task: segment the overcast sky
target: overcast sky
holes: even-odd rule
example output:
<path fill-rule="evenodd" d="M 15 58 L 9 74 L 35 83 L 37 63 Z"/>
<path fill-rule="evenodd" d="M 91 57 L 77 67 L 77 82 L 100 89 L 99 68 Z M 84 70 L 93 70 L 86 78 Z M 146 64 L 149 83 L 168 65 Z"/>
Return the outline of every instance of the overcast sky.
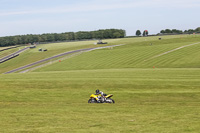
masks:
<path fill-rule="evenodd" d="M 30 34 L 54 33 L 85 31 L 91 31 L 101 29 L 108 29 L 112 28 L 123 29 L 127 31 L 127 35 L 135 35 L 136 30 L 148 30 L 150 34 L 155 34 L 160 32 L 160 30 L 168 28 L 171 29 L 181 29 L 179 30 L 194 29 L 200 26 L 200 19 L 199 14 L 200 10 L 200 0 L 0 0 L 0 36 L 21 35 Z"/>

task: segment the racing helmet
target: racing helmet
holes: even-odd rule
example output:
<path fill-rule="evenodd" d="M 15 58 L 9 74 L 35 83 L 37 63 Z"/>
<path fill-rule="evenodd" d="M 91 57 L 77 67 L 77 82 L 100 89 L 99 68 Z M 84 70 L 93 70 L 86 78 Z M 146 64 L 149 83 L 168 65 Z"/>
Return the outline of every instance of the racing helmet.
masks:
<path fill-rule="evenodd" d="M 96 93 L 97 94 L 101 93 L 100 92 L 97 88 Z"/>

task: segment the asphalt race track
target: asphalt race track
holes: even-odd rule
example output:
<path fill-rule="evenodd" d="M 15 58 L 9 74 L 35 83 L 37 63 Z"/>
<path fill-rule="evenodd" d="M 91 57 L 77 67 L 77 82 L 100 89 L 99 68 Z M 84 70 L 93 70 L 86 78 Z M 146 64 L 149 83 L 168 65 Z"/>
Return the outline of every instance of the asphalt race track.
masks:
<path fill-rule="evenodd" d="M 27 48 L 24 48 L 16 52 L 4 57 L 0 59 L 0 64 L 18 55 L 22 52 L 23 52 L 28 49 L 29 49 L 29 47 L 25 47 Z"/>
<path fill-rule="evenodd" d="M 67 52 L 57 55 L 44 59 L 30 64 L 26 65 L 22 67 L 20 67 L 16 69 L 6 72 L 3 74 L 7 74 L 19 71 L 27 68 L 38 64 L 43 62 L 48 61 L 55 58 L 63 56 L 74 53 L 84 51 L 92 51 L 93 50 L 107 48 L 112 47 L 121 46 L 122 44 L 118 45 L 114 45 L 101 47 L 91 48 L 76 50 Z"/>

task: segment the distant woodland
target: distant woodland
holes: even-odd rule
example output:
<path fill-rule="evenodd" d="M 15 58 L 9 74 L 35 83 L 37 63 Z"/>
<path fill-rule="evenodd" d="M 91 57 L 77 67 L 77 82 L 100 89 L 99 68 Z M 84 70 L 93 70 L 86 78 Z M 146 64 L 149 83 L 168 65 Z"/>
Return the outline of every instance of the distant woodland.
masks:
<path fill-rule="evenodd" d="M 84 40 L 95 39 L 100 39 L 119 38 L 123 38 L 127 35 L 126 34 L 125 30 L 119 29 L 104 29 L 106 30 L 90 31 L 84 31 L 74 32 L 56 33 L 37 34 L 18 35 L 14 36 L 12 36 L 0 37 L 0 47 L 10 46 L 17 45 L 21 45 L 31 43 L 51 42 L 66 41 Z"/>
<path fill-rule="evenodd" d="M 199 27 L 195 29 L 190 29 L 186 30 L 182 31 L 184 30 L 170 29 L 166 29 L 159 31 L 161 32 L 156 35 L 160 36 L 158 35 L 170 35 L 185 34 L 197 34 L 195 33 L 199 34 L 200 32 L 200 27 Z M 143 33 L 143 35 L 142 32 L 139 30 L 137 30 L 135 34 L 135 35 L 139 37 L 140 36 L 142 36 L 140 35 L 144 36 L 148 36 L 148 30 L 144 30 Z"/>
<path fill-rule="evenodd" d="M 170 30 L 172 29 L 168 29 L 162 30 L 159 32 L 162 34 L 189 34 L 200 33 L 200 27 L 197 27 L 199 28 L 186 30 L 185 31 L 174 29 Z"/>

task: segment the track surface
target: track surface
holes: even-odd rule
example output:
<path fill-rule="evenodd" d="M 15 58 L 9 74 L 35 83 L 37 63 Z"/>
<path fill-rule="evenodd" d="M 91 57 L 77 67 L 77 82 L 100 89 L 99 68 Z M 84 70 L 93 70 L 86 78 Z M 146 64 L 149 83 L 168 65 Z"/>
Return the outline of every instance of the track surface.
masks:
<path fill-rule="evenodd" d="M 22 52 L 23 52 L 28 49 L 29 49 L 29 47 L 25 47 L 27 48 L 24 48 L 18 51 L 11 54 L 0 59 L 0 63 L 4 62 L 4 61 L 9 59 L 21 53 Z"/>
<path fill-rule="evenodd" d="M 22 67 L 20 67 L 16 69 L 9 71 L 3 74 L 7 74 L 19 71 L 25 69 L 29 67 L 31 67 L 40 63 L 42 63 L 46 61 L 48 61 L 55 58 L 63 56 L 74 53 L 84 51 L 90 51 L 98 49 L 107 48 L 112 47 L 121 46 L 122 44 L 118 45 L 106 46 L 103 47 L 91 48 L 76 50 L 67 52 L 57 55 L 44 59 L 30 64 L 26 65 Z"/>

